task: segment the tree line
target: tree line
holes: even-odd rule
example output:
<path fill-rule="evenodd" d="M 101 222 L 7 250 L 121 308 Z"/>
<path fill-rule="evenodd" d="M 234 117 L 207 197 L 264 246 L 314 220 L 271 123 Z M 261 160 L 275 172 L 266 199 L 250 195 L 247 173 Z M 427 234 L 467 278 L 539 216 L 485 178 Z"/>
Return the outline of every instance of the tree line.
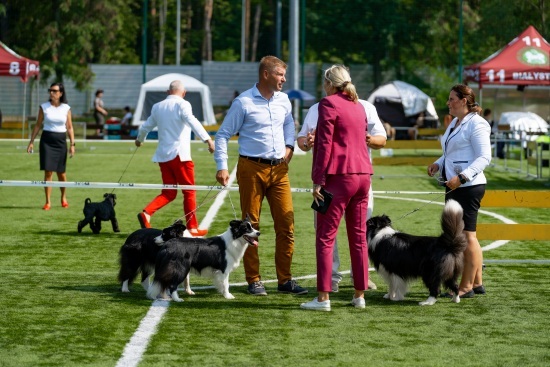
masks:
<path fill-rule="evenodd" d="M 547 39 L 550 28 L 550 7 L 547 0 L 368 0 L 298 0 L 301 5 L 304 34 L 302 39 L 304 43 L 301 61 L 319 63 L 372 64 L 372 81 L 375 86 L 382 84 L 388 76 L 409 82 L 435 94 L 448 91 L 450 85 L 458 80 L 458 66 L 461 61 L 465 65 L 480 61 L 504 46 L 531 24 Z M 22 55 L 40 61 L 42 80 L 71 78 L 80 89 L 87 89 L 93 77 L 88 63 L 140 64 L 144 53 L 148 64 L 174 64 L 176 60 L 177 0 L 0 0 L 0 40 Z M 288 38 L 289 0 L 282 0 L 281 28 L 277 27 L 277 0 L 179 0 L 181 5 L 179 50 L 181 64 L 200 64 L 203 60 L 241 61 L 241 23 L 244 4 L 246 42 L 244 53 L 246 61 L 258 61 L 263 55 L 280 53 L 282 60 L 288 60 Z M 143 53 L 144 4 L 147 4 L 147 50 Z M 459 60 L 459 42 L 462 18 L 462 60 Z M 278 28 L 282 37 L 277 40 Z"/>

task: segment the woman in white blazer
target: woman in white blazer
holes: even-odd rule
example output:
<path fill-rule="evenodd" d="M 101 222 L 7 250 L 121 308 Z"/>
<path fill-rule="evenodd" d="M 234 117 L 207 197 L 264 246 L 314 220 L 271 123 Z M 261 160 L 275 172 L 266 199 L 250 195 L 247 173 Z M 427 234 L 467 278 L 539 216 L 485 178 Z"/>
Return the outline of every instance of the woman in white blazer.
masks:
<path fill-rule="evenodd" d="M 483 257 L 481 248 L 476 235 L 477 216 L 481 200 L 484 195 L 487 181 L 483 171 L 491 162 L 490 124 L 478 114 L 483 110 L 475 100 L 475 96 L 471 88 L 465 85 L 459 84 L 452 87 L 447 104 L 450 113 L 454 118 L 449 125 L 441 140 L 443 155 L 427 168 L 428 175 L 433 176 L 440 170 L 439 182 L 446 187 L 446 200 L 453 199 L 459 202 L 463 208 L 464 230 L 468 243 L 467 247 L 464 253 L 464 267 L 459 288 L 459 298 L 472 298 L 476 294 L 485 294 L 485 289 L 482 283 L 482 275 Z"/>

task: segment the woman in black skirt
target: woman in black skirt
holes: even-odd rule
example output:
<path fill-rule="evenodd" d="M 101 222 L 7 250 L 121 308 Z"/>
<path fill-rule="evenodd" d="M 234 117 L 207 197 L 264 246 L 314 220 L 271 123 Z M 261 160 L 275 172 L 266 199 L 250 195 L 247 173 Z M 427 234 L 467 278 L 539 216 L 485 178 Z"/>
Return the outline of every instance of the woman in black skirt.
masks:
<path fill-rule="evenodd" d="M 70 107 L 67 103 L 64 87 L 62 83 L 52 83 L 49 89 L 49 93 L 50 97 L 49 102 L 43 103 L 40 107 L 37 122 L 32 132 L 30 141 L 27 150 L 28 153 L 33 153 L 34 149 L 34 141 L 43 124 L 43 130 L 40 141 L 40 169 L 44 171 L 44 181 L 52 181 L 53 172 L 56 172 L 59 181 L 67 181 L 66 174 L 67 149 L 66 142 L 66 137 L 68 134 L 70 141 L 69 153 L 71 157 L 75 154 L 75 148 L 74 135 Z M 50 196 L 53 187 L 45 186 L 46 203 L 43 207 L 44 210 L 50 210 L 51 206 Z M 61 186 L 61 206 L 67 209 L 69 205 L 66 198 L 66 188 Z"/>

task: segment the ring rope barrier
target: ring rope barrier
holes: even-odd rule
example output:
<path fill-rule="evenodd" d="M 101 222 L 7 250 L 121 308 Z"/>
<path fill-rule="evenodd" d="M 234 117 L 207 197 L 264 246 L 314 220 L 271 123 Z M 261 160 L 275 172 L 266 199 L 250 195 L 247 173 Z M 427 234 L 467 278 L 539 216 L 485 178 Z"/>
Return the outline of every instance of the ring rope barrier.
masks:
<path fill-rule="evenodd" d="M 240 187 L 236 186 L 227 187 L 212 185 L 178 185 L 156 184 L 149 184 L 126 182 L 128 183 L 120 182 L 116 183 L 110 182 L 66 181 L 62 182 L 58 181 L 52 181 L 34 180 L 30 181 L 8 180 L 0 180 L 0 187 L 50 187 L 81 188 L 93 188 L 97 189 L 116 188 L 141 189 L 156 189 L 191 190 L 199 191 L 210 190 L 223 190 L 238 191 Z M 414 195 L 441 194 L 441 191 L 432 192 L 428 191 L 373 191 L 373 194 L 409 194 Z M 296 193 L 310 193 L 314 190 L 310 188 L 291 188 L 291 192 Z"/>

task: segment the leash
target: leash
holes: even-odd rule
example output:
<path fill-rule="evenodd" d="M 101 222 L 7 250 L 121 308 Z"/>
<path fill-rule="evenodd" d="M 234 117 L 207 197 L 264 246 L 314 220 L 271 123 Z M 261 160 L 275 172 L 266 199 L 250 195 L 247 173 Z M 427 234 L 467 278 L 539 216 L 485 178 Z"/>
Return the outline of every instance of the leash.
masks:
<path fill-rule="evenodd" d="M 214 188 L 219 186 L 212 185 L 202 200 L 196 207 L 195 209 L 189 212 L 178 218 L 175 222 L 178 220 L 187 220 L 187 217 L 193 214 L 204 205 L 211 201 L 212 201 L 225 190 L 227 190 L 228 195 L 231 203 L 231 205 L 235 219 L 237 219 L 236 214 L 235 208 L 232 201 L 230 194 L 230 191 L 228 186 L 224 186 L 214 195 L 212 197 L 208 197 Z"/>
<path fill-rule="evenodd" d="M 396 222 L 420 210 L 426 206 L 433 203 L 434 202 L 442 197 L 444 197 L 448 194 L 457 189 L 452 189 L 448 191 L 438 195 L 437 197 L 430 201 L 407 213 L 406 213 L 392 222 Z"/>
<path fill-rule="evenodd" d="M 139 147 L 136 147 L 130 158 L 128 163 L 122 173 L 118 181 L 116 182 L 120 184 L 122 178 L 129 167 L 131 162 L 137 151 Z M 116 189 L 117 188 L 113 188 L 113 189 L 111 192 L 112 195 Z"/>

